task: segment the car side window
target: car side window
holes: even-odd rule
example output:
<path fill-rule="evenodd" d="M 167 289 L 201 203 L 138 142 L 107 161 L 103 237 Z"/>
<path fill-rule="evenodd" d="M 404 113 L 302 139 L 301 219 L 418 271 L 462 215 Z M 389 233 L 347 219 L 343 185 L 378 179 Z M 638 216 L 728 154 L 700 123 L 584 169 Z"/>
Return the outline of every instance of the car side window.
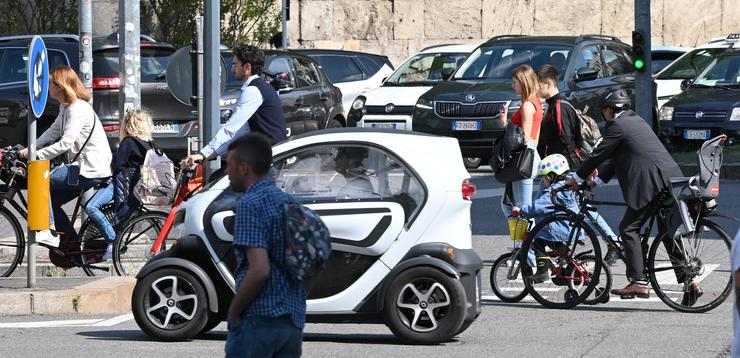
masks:
<path fill-rule="evenodd" d="M 389 153 L 377 148 L 358 144 L 359 145 L 317 145 L 301 149 L 285 157 L 277 159 L 273 164 L 273 170 L 277 186 L 303 203 L 321 203 L 353 200 L 394 201 L 403 206 L 407 216 L 413 215 L 423 201 L 425 194 L 424 189 L 417 177 L 401 162 Z"/>
<path fill-rule="evenodd" d="M 605 46 L 603 49 L 604 67 L 605 77 L 609 77 L 613 76 L 622 75 L 632 72 L 632 62 L 630 54 L 625 49 L 614 46 Z"/>
<path fill-rule="evenodd" d="M 332 83 L 340 83 L 345 82 L 360 81 L 365 79 L 365 75 L 358 63 L 355 62 L 352 57 L 343 55 L 321 55 L 316 59 L 324 70 Z"/>
<path fill-rule="evenodd" d="M 269 76 L 274 78 L 279 79 L 288 83 L 290 87 L 295 87 L 295 82 L 292 73 L 292 68 L 290 59 L 286 57 L 274 57 L 267 66 L 265 71 Z"/>
<path fill-rule="evenodd" d="M 28 50 L 25 48 L 0 48 L 0 83 L 22 82 L 27 81 L 27 60 Z M 68 66 L 67 58 L 62 51 L 49 49 L 47 53 L 49 57 L 49 70 L 59 66 Z"/>
<path fill-rule="evenodd" d="M 604 68 L 602 58 L 598 47 L 594 45 L 589 46 L 585 47 L 581 50 L 576 58 L 574 69 L 575 69 L 574 74 L 583 69 L 591 69 L 595 70 L 599 72 L 598 78 L 604 78 Z"/>
<path fill-rule="evenodd" d="M 357 58 L 364 66 L 367 72 L 368 77 L 372 77 L 381 69 L 384 64 L 382 62 L 374 60 L 371 56 L 358 56 Z"/>
<path fill-rule="evenodd" d="M 320 83 L 319 76 L 317 72 L 313 63 L 304 59 L 300 58 L 293 58 L 294 66 L 295 69 L 296 85 L 298 88 L 303 87 L 309 87 L 318 85 Z"/>

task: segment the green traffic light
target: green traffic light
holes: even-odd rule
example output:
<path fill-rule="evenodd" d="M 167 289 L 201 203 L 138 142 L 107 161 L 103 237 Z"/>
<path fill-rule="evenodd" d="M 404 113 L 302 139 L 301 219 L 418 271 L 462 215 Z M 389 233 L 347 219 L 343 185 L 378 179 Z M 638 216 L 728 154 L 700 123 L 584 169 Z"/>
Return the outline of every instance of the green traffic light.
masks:
<path fill-rule="evenodd" d="M 645 65 L 645 63 L 643 59 L 642 59 L 639 58 L 634 60 L 634 64 L 633 65 L 636 70 L 641 71 L 644 69 Z"/>

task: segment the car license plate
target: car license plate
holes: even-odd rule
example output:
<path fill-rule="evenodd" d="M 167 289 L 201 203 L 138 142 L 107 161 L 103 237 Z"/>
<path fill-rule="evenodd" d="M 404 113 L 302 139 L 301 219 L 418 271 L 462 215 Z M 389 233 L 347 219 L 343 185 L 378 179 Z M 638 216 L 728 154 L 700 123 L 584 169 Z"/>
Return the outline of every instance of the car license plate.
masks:
<path fill-rule="evenodd" d="M 710 135 L 710 131 L 708 130 L 688 130 L 688 129 L 684 131 L 684 138 L 688 140 L 705 140 L 709 139 Z"/>
<path fill-rule="evenodd" d="M 481 122 L 479 121 L 454 121 L 452 127 L 453 131 L 477 131 L 481 129 Z"/>
<path fill-rule="evenodd" d="M 172 122 L 158 122 L 154 124 L 154 128 L 153 132 L 156 134 L 179 134 L 180 130 L 180 125 Z"/>
<path fill-rule="evenodd" d="M 399 124 L 397 123 L 369 123 L 370 127 L 370 128 L 387 129 L 398 129 Z"/>

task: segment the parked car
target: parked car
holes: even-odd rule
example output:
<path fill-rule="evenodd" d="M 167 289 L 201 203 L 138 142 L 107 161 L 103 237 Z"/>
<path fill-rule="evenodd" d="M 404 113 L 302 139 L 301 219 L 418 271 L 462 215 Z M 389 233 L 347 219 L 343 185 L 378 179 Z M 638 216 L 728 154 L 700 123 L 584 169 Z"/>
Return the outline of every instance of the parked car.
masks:
<path fill-rule="evenodd" d="M 153 137 L 158 146 L 175 157 L 183 156 L 187 148 L 187 137 L 197 135 L 197 121 L 192 113 L 194 108 L 180 102 L 170 93 L 165 76 L 170 57 L 176 50 L 172 45 L 155 41 L 149 37 L 141 37 L 140 44 L 141 105 L 152 117 L 154 124 Z M 112 145 L 117 145 L 119 140 L 120 96 L 123 83 L 119 73 L 119 47 L 116 34 L 111 36 L 93 39 L 93 106 L 100 119 Z"/>
<path fill-rule="evenodd" d="M 184 152 L 186 145 L 186 136 L 191 134 L 196 122 L 191 114 L 191 108 L 176 101 L 167 88 L 163 72 L 166 67 L 168 56 L 175 50 L 172 46 L 154 41 L 150 36 L 142 35 L 141 40 L 141 89 L 142 107 L 152 114 L 155 123 L 154 138 L 163 149 L 176 152 Z M 27 128 L 26 124 L 28 99 L 26 79 L 26 57 L 32 36 L 22 36 L 0 37 L 0 146 L 20 143 L 25 145 L 27 141 Z M 119 121 L 119 94 L 122 84 L 119 74 L 117 37 L 96 38 L 93 42 L 93 106 L 102 122 L 112 147 L 118 143 Z M 47 48 L 50 70 L 58 66 L 69 66 L 79 71 L 79 38 L 75 35 L 42 35 Z M 39 135 L 49 127 L 58 113 L 59 104 L 50 97 L 43 116 L 37 123 L 37 131 Z"/>
<path fill-rule="evenodd" d="M 559 70 L 560 76 L 559 87 L 564 96 L 579 109 L 585 109 L 589 115 L 601 120 L 599 103 L 606 94 L 618 88 L 625 88 L 630 92 L 634 87 L 631 47 L 614 37 L 595 35 L 578 36 L 501 36 L 492 38 L 474 51 L 448 80 L 439 84 L 421 96 L 415 106 L 413 117 L 414 130 L 458 138 L 464 156 L 481 158 L 484 163 L 490 158 L 494 138 L 504 133 L 498 118 L 501 107 L 508 105 L 510 115 L 514 114 L 521 104 L 511 85 L 512 72 L 520 65 L 527 64 L 536 69 L 545 64 L 551 64 Z"/>
<path fill-rule="evenodd" d="M 680 148 L 691 142 L 700 143 L 719 134 L 726 134 L 732 142 L 740 137 L 740 48 L 728 48 L 715 55 L 713 59 L 699 75 L 695 80 L 685 80 L 683 86 L 685 90 L 680 94 L 675 96 L 662 107 L 660 118 L 661 133 L 664 139 L 671 144 Z"/>
<path fill-rule="evenodd" d="M 690 48 L 679 47 L 665 46 L 660 46 L 656 47 L 653 47 L 651 51 L 651 62 L 652 60 L 651 72 L 654 76 L 667 66 L 687 52 L 691 50 Z"/>
<path fill-rule="evenodd" d="M 416 343 L 433 343 L 446 341 L 467 329 L 481 312 L 481 260 L 473 249 L 470 222 L 471 200 L 475 190 L 463 165 L 457 140 L 399 131 L 345 128 L 309 133 L 273 146 L 274 160 L 272 168 L 277 185 L 320 215 L 328 227 L 332 238 L 332 251 L 327 267 L 308 283 L 307 321 L 317 323 L 386 323 L 399 338 Z M 214 181 L 180 207 L 170 233 L 177 233 L 177 245 L 151 259 L 139 272 L 132 300 L 132 310 L 137 324 L 149 336 L 164 340 L 188 339 L 213 328 L 224 320 L 235 291 L 233 237 L 234 207 L 241 194 L 230 191 L 228 175 Z M 348 185 L 357 186 L 358 181 L 369 190 L 347 190 Z M 445 168 L 445 175 L 439 175 L 439 168 Z M 176 285 L 178 293 L 169 294 Z M 346 176 L 353 172 L 351 183 Z"/>
<path fill-rule="evenodd" d="M 296 49 L 295 52 L 303 54 L 315 60 L 322 68 L 332 83 L 341 90 L 344 115 L 346 119 L 352 103 L 359 94 L 365 91 L 379 87 L 388 76 L 395 70 L 387 56 L 359 52 L 338 50 L 304 49 Z"/>
<path fill-rule="evenodd" d="M 478 45 L 442 45 L 426 48 L 410 57 L 391 74 L 382 86 L 362 93 L 356 97 L 350 107 L 348 118 L 348 126 L 413 130 L 412 118 L 414 107 L 419 97 L 438 83 L 448 78 Z"/>
<path fill-rule="evenodd" d="M 718 54 L 722 53 L 724 49 L 730 48 L 734 42 L 733 37 L 737 37 L 739 34 L 731 34 L 726 38 L 721 38 L 715 39 L 688 52 L 666 67 L 655 76 L 655 80 L 657 87 L 657 92 L 658 108 L 660 108 L 674 96 L 682 92 L 681 83 L 685 80 L 690 80 L 696 78 L 715 58 Z"/>
<path fill-rule="evenodd" d="M 333 128 L 346 126 L 346 118 L 342 106 L 342 92 L 331 83 L 322 69 L 315 61 L 308 57 L 291 50 L 265 50 L 265 63 L 263 71 L 266 80 L 271 83 L 278 93 L 282 104 L 289 136 L 324 128 Z M 224 92 L 220 100 L 221 108 L 221 123 L 226 123 L 232 114 L 240 94 L 242 82 L 234 77 L 232 68 L 233 64 L 233 54 L 227 50 L 222 50 L 222 57 L 228 73 Z"/>

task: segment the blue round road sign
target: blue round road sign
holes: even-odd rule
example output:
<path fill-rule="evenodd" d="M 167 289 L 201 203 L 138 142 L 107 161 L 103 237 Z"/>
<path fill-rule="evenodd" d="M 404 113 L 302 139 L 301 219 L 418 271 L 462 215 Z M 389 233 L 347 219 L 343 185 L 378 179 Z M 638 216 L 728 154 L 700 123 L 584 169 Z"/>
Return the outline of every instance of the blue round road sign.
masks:
<path fill-rule="evenodd" d="M 42 115 L 48 98 L 49 78 L 49 66 L 47 53 L 43 39 L 38 36 L 34 36 L 29 49 L 28 62 L 28 88 L 31 106 L 34 115 L 37 119 Z"/>

